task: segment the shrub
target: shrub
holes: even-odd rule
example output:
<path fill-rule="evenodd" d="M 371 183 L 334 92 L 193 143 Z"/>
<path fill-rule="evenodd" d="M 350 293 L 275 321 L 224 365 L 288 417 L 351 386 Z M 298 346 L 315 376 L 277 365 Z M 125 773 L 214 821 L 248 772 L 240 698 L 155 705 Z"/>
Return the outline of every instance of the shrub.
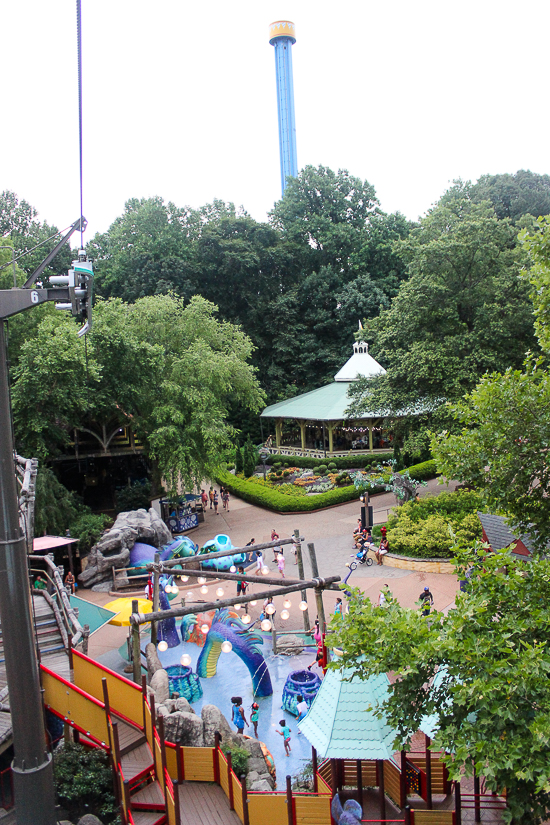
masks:
<path fill-rule="evenodd" d="M 344 457 L 334 457 L 330 459 L 332 463 L 336 465 L 336 469 L 341 470 L 347 470 L 368 467 L 386 462 L 393 457 L 392 451 L 387 453 L 372 455 L 356 455 L 352 454 Z M 295 466 L 305 469 L 313 469 L 319 465 L 319 458 L 304 457 L 296 456 L 291 459 Z M 276 463 L 288 460 L 288 456 L 277 454 L 268 456 L 266 463 L 272 466 Z"/>
<path fill-rule="evenodd" d="M 338 468 L 335 462 L 334 463 L 333 461 L 328 464 L 328 469 L 333 470 L 337 470 Z"/>
<path fill-rule="evenodd" d="M 119 823 L 116 801 L 114 797 L 112 773 L 106 753 L 99 749 L 87 750 L 82 745 L 68 744 L 54 753 L 54 779 L 57 802 L 67 810 L 69 816 L 75 822 L 86 814 L 93 814 L 105 823 Z"/>
<path fill-rule="evenodd" d="M 230 492 L 245 501 L 276 512 L 295 512 L 316 510 L 320 508 L 358 499 L 359 493 L 353 485 L 347 486 L 314 496 L 307 496 L 302 494 L 297 496 L 281 493 L 280 489 L 273 489 L 267 486 L 237 477 L 223 471 L 219 471 L 216 478 L 217 482 L 230 490 Z M 372 492 L 379 492 L 381 488 L 374 488 Z M 297 485 L 287 485 L 292 488 Z"/>
<path fill-rule="evenodd" d="M 322 464 L 324 465 L 319 465 L 318 470 L 320 475 L 324 475 L 326 474 L 328 469 L 327 465 Z"/>
<path fill-rule="evenodd" d="M 427 461 L 408 467 L 408 472 L 411 478 L 420 481 L 428 480 L 437 477 L 436 461 L 434 459 Z"/>
<path fill-rule="evenodd" d="M 222 745 L 222 751 L 226 756 L 230 752 L 232 756 L 232 767 L 234 772 L 239 778 L 243 775 L 248 775 L 248 768 L 249 752 L 244 748 L 228 743 L 227 743 Z"/>
<path fill-rule="evenodd" d="M 115 494 L 116 509 L 117 513 L 130 511 L 142 508 L 149 509 L 151 505 L 151 483 L 147 480 L 135 481 L 131 484 L 118 489 Z"/>

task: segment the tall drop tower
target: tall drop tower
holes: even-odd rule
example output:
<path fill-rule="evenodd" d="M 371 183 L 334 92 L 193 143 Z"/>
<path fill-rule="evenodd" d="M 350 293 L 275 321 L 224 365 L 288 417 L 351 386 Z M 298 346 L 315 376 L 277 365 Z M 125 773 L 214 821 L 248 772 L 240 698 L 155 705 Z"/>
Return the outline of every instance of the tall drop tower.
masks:
<path fill-rule="evenodd" d="M 295 33 L 295 24 L 289 21 L 276 21 L 270 25 L 270 44 L 274 46 L 275 53 L 277 96 L 282 194 L 284 194 L 287 176 L 296 177 L 298 174 L 293 79 L 291 46 L 296 42 Z"/>

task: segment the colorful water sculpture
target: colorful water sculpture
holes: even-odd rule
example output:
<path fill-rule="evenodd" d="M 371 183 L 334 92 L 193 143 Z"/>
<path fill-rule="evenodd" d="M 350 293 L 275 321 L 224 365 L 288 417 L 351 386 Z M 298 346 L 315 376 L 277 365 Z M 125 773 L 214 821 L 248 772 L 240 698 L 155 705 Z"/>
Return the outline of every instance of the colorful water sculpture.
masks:
<path fill-rule="evenodd" d="M 192 671 L 191 667 L 180 665 L 174 665 L 166 667 L 169 679 L 171 694 L 175 692 L 187 699 L 191 703 L 201 698 L 203 694 L 202 687 L 198 675 Z"/>
<path fill-rule="evenodd" d="M 157 622 L 157 635 L 158 641 L 163 641 L 167 642 L 169 648 L 177 647 L 180 643 L 180 639 L 176 627 L 176 623 L 174 618 L 170 617 Z M 159 588 L 159 601 L 161 610 L 170 610 L 170 605 L 167 596 L 163 588 Z"/>
<path fill-rule="evenodd" d="M 222 642 L 229 641 L 232 645 L 232 652 L 236 654 L 247 667 L 251 675 L 254 696 L 268 696 L 273 694 L 272 684 L 267 665 L 257 646 L 264 643 L 261 635 L 254 633 L 239 619 L 230 615 L 228 609 L 220 609 L 216 614 L 197 664 L 197 674 L 203 678 L 211 678 L 216 674 L 217 664 L 221 651 Z"/>
<path fill-rule="evenodd" d="M 246 558 L 245 552 L 220 558 L 201 561 L 201 566 L 205 569 L 211 569 L 224 571 L 228 571 L 231 566 L 236 566 L 245 562 Z M 210 553 L 233 549 L 233 547 L 229 536 L 222 534 L 217 534 L 213 540 L 206 542 L 199 552 L 206 555 Z"/>
<path fill-rule="evenodd" d="M 287 678 L 283 689 L 282 700 L 282 705 L 283 709 L 296 716 L 298 715 L 297 708 L 297 696 L 301 694 L 308 707 L 310 707 L 321 685 L 321 680 L 317 674 L 311 672 L 307 670 L 302 670 L 292 671 Z"/>

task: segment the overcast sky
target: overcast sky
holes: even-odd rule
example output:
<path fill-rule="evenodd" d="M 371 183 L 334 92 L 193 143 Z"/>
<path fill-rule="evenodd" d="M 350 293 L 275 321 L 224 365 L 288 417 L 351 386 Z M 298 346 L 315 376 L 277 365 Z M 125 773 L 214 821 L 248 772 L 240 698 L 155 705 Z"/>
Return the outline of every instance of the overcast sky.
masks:
<path fill-rule="evenodd" d="M 528 4 L 500 0 L 348 2 L 329 3 L 324 0 L 214 0 L 192 3 L 179 0 L 83 0 L 84 212 L 89 222 L 87 239 L 106 229 L 121 212 L 127 198 L 159 195 L 180 205 L 198 207 L 217 198 L 241 205 L 261 221 L 280 196 L 280 184 L 274 54 L 268 40 L 268 24 L 282 18 L 295 22 L 297 41 L 293 48 L 298 163 L 343 168 L 374 185 L 384 211 L 400 211 L 413 220 L 424 214 L 455 178 L 474 179 L 485 173 L 514 172 L 522 168 L 549 174 L 548 41 L 550 10 L 549 0 L 533 0 Z M 75 0 L 30 0 L 2 5 L 3 72 L 0 188 L 14 191 L 39 209 L 40 218 L 64 228 L 79 216 L 76 27 Z"/>

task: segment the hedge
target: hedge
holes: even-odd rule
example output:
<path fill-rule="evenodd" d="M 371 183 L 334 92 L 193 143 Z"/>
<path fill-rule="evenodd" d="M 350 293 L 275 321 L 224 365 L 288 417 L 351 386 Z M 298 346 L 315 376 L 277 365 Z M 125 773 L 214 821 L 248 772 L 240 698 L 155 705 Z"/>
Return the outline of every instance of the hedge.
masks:
<path fill-rule="evenodd" d="M 266 509 L 283 513 L 311 511 L 338 504 L 358 499 L 360 494 L 353 485 L 340 488 L 316 495 L 292 497 L 280 493 L 274 489 L 238 478 L 229 473 L 218 471 L 216 481 L 243 500 Z M 381 488 L 375 488 L 371 492 L 379 492 Z"/>
<path fill-rule="evenodd" d="M 430 460 L 408 467 L 407 469 L 410 476 L 413 480 L 423 481 L 435 478 L 437 477 L 437 469 L 435 460 Z"/>
<path fill-rule="evenodd" d="M 291 456 L 278 454 L 270 455 L 266 460 L 266 465 L 272 465 L 279 462 L 283 467 L 286 462 L 289 466 L 294 466 L 305 469 L 311 469 L 327 462 L 331 464 L 335 464 L 338 470 L 358 469 L 386 462 L 393 458 L 393 452 L 387 453 L 338 457 L 328 456 L 326 458 L 316 458 L 296 456 Z"/>

